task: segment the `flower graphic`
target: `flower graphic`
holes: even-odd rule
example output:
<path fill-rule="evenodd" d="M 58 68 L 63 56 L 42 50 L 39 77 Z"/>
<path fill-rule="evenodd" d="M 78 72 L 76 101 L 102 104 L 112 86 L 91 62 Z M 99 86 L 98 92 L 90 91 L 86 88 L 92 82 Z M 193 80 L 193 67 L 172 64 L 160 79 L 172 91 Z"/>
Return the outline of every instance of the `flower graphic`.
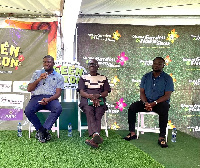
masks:
<path fill-rule="evenodd" d="M 116 101 L 117 106 L 116 104 L 115 108 L 121 110 L 119 111 L 123 111 L 124 107 L 128 106 L 127 105 L 123 100 L 123 98 L 119 98 L 121 99 L 117 102 Z"/>
<path fill-rule="evenodd" d="M 175 128 L 175 124 L 174 126 L 173 124 L 170 119 L 168 122 L 168 128 L 171 129 Z"/>
<path fill-rule="evenodd" d="M 168 67 L 169 63 L 170 62 L 172 61 L 169 56 L 170 55 L 166 56 L 165 61 L 165 62 Z"/>
<path fill-rule="evenodd" d="M 116 130 L 121 127 L 119 126 L 115 121 L 113 125 L 111 125 L 111 129 Z"/>
<path fill-rule="evenodd" d="M 112 84 L 113 82 L 116 86 L 117 82 L 121 82 L 120 81 L 117 77 L 116 75 L 111 82 Z"/>
<path fill-rule="evenodd" d="M 121 56 L 118 56 L 118 60 L 117 58 L 116 62 L 121 64 L 123 66 L 125 62 L 130 58 L 126 57 L 125 52 L 123 52 L 119 55 Z"/>
<path fill-rule="evenodd" d="M 171 78 L 172 76 L 173 82 L 176 82 L 176 79 L 174 78 L 172 73 L 170 73 Z"/>
<path fill-rule="evenodd" d="M 170 31 L 166 40 L 170 41 L 171 43 L 175 43 L 174 42 L 179 36 L 177 33 L 177 31 L 176 33 L 174 28 L 172 31 L 171 29 L 171 33 Z"/>
<path fill-rule="evenodd" d="M 21 62 L 25 60 L 23 59 L 25 59 L 23 55 L 19 55 L 18 60 Z"/>
<path fill-rule="evenodd" d="M 17 67 L 16 65 L 15 70 L 18 70 L 18 66 Z"/>
<path fill-rule="evenodd" d="M 119 37 L 121 37 L 120 33 L 118 33 L 118 29 L 117 31 L 113 33 L 113 37 L 112 38 L 116 40 L 119 40 Z"/>

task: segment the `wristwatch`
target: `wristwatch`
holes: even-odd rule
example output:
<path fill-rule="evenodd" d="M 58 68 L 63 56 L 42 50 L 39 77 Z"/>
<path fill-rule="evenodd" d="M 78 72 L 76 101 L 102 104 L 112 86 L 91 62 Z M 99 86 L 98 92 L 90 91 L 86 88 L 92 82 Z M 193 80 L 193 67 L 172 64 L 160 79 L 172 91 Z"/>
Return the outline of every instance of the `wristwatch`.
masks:
<path fill-rule="evenodd" d="M 153 101 L 157 104 L 158 104 L 157 101 Z"/>
<path fill-rule="evenodd" d="M 102 97 L 101 93 L 99 94 L 100 96 L 98 97 Z"/>

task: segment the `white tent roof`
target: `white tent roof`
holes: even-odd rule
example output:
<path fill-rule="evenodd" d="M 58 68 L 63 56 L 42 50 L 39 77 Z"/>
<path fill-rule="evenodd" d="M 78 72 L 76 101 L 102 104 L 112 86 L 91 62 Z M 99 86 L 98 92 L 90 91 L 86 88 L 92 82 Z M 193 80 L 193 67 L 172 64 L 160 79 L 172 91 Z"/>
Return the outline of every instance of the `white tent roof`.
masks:
<path fill-rule="evenodd" d="M 82 0 L 80 8 L 80 15 L 90 15 L 121 16 L 131 16 L 154 15 L 177 16 L 183 15 L 187 16 L 192 15 L 192 16 L 196 15 L 200 15 L 200 0 L 164 0 L 166 1 L 160 0 Z M 37 15 L 62 16 L 64 4 L 64 0 L 0 0 L 0 13 L 11 13 L 20 15 L 21 14 Z M 65 0 L 65 4 L 66 3 L 71 0 Z"/>
<path fill-rule="evenodd" d="M 79 16 L 78 23 L 91 23 L 112 24 L 122 24 L 145 25 L 191 25 L 200 24 L 200 0 L 82 0 L 82 4 L 81 4 Z"/>
<path fill-rule="evenodd" d="M 5 14 L 5 16 L 23 17 L 45 17 L 62 16 L 64 3 L 64 0 L 0 0 L 0 13 L 2 18 Z"/>
<path fill-rule="evenodd" d="M 80 10 L 80 14 L 87 15 L 126 15 L 132 16 L 141 15 L 200 15 L 200 0 L 82 0 L 81 8 Z"/>

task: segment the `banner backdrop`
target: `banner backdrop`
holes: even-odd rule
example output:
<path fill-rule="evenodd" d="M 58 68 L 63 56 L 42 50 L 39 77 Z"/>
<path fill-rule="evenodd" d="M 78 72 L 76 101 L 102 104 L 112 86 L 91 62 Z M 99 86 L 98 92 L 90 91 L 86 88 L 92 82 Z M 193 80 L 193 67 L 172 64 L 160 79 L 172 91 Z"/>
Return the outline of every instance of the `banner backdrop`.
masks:
<path fill-rule="evenodd" d="M 57 40 L 57 22 L 25 22 L 13 20 L 5 20 L 0 22 L 0 80 L 0 94 L 6 95 L 18 99 L 23 95 L 23 107 L 19 109 L 15 106 L 5 105 L 0 104 L 0 129 L 3 130 L 12 129 L 16 129 L 17 122 L 21 121 L 23 125 L 26 125 L 27 121 L 26 117 L 24 116 L 23 111 L 30 98 L 30 94 L 26 90 L 27 85 L 34 71 L 43 68 L 43 60 L 42 60 L 45 55 L 52 55 L 56 61 L 57 50 L 56 46 Z M 14 121 L 5 121 L 7 120 L 16 120 Z"/>
<path fill-rule="evenodd" d="M 147 26 L 95 24 L 77 24 L 78 30 L 77 50 L 78 61 L 82 66 L 86 67 L 89 59 L 93 58 L 97 59 L 100 65 L 99 73 L 107 76 L 112 87 L 112 91 L 109 95 L 107 101 L 109 107 L 108 114 L 108 123 L 111 129 L 128 129 L 127 119 L 128 119 L 127 111 L 132 102 L 139 100 L 139 87 L 142 76 L 151 70 L 152 60 L 156 57 L 164 57 L 166 64 L 164 71 L 172 77 L 175 86 L 175 90 L 172 94 L 171 99 L 169 115 L 169 127 L 173 127 L 174 125 L 180 130 L 195 136 L 200 137 L 200 62 L 200 26 Z M 154 117 L 148 117 L 145 122 L 147 127 L 153 123 L 154 125 Z"/>

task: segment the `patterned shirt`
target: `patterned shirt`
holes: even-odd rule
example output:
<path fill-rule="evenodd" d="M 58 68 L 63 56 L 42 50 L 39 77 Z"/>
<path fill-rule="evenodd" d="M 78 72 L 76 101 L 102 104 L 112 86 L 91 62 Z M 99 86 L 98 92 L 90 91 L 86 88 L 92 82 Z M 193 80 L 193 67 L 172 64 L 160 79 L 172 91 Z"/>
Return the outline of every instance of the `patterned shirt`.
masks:
<path fill-rule="evenodd" d="M 89 94 L 99 94 L 105 91 L 108 91 L 109 94 L 111 91 L 110 84 L 109 86 L 108 80 L 105 76 L 97 74 L 97 76 L 92 76 L 89 74 L 87 75 L 82 75 L 80 79 L 78 84 L 78 88 L 77 91 L 81 91 L 79 90 L 83 89 L 83 91 L 88 93 Z M 80 103 L 81 106 L 87 104 L 87 98 L 81 97 L 81 103 L 80 101 L 81 105 Z M 103 98 L 105 103 L 106 99 L 104 98 Z"/>
<path fill-rule="evenodd" d="M 54 69 L 52 73 L 48 75 L 46 79 L 43 79 L 39 82 L 34 91 L 31 92 L 32 95 L 54 95 L 56 92 L 56 88 L 60 88 L 63 89 L 64 87 L 64 79 L 62 75 L 58 73 L 57 73 Z M 45 70 L 43 69 L 41 70 L 37 70 L 34 72 L 30 81 L 30 83 L 32 83 L 39 78 L 41 74 L 45 72 Z"/>
<path fill-rule="evenodd" d="M 151 71 L 143 76 L 141 81 L 140 88 L 143 88 L 145 91 L 145 93 L 147 100 L 149 103 L 154 101 L 158 99 L 164 95 L 166 91 L 174 91 L 174 87 L 173 80 L 171 77 L 171 76 L 164 72 L 161 72 L 160 76 L 156 77 L 156 79 L 153 75 L 153 72 Z M 170 101 L 170 99 L 165 102 L 168 102 L 169 104 Z"/>

